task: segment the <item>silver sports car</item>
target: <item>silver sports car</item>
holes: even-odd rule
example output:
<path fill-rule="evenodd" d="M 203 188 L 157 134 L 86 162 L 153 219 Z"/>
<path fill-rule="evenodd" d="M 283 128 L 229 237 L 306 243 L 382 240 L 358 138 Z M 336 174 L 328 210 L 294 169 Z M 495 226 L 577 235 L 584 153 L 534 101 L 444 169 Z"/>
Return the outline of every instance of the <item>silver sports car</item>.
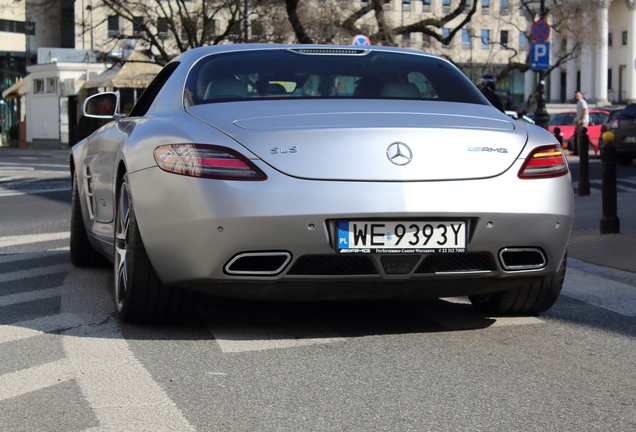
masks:
<path fill-rule="evenodd" d="M 117 93 L 100 93 L 85 100 L 84 115 L 113 120 L 72 148 L 73 197 L 71 227 L 71 260 L 77 266 L 97 265 L 104 257 L 113 262 L 115 303 L 121 319 L 132 322 L 158 322 L 190 316 L 199 292 L 228 297 L 270 300 L 401 299 L 468 296 L 477 309 L 487 314 L 536 314 L 552 307 L 560 292 L 565 274 L 566 251 L 573 219 L 573 197 L 568 164 L 554 136 L 537 126 L 520 124 L 492 107 L 468 79 L 448 61 L 425 53 L 388 47 L 249 45 L 203 47 L 184 53 L 165 66 L 125 118 L 119 114 Z"/>

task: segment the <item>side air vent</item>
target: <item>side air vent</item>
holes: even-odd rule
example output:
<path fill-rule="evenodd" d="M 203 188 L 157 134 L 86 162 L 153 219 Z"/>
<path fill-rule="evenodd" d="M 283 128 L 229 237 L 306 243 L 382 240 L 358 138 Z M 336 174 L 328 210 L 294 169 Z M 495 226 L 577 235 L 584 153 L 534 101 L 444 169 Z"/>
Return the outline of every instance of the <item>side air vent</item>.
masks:
<path fill-rule="evenodd" d="M 515 271 L 540 269 L 546 266 L 547 262 L 546 256 L 540 248 L 505 248 L 499 251 L 499 257 L 503 268 L 508 271 Z"/>
<path fill-rule="evenodd" d="M 318 48 L 299 48 L 290 50 L 302 54 L 310 54 L 319 55 L 332 54 L 355 55 L 365 54 L 368 51 L 364 49 L 340 49 Z"/>
<path fill-rule="evenodd" d="M 272 276 L 281 273 L 285 267 L 291 260 L 291 254 L 288 252 L 253 252 L 238 254 L 229 261 L 224 268 L 225 272 L 230 275 L 265 276 Z"/>

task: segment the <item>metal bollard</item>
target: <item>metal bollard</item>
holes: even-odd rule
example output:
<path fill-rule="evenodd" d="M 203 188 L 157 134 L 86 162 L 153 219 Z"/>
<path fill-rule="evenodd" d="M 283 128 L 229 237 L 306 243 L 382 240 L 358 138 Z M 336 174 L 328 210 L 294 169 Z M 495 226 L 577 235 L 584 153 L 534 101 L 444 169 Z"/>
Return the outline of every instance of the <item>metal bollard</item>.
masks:
<path fill-rule="evenodd" d="M 561 131 L 559 127 L 555 127 L 553 131 L 553 135 L 556 137 L 559 142 L 562 147 L 563 145 L 563 138 L 561 134 Z"/>
<path fill-rule="evenodd" d="M 590 196 L 589 168 L 589 155 L 588 151 L 589 143 L 589 138 L 587 134 L 587 128 L 583 127 L 584 128 L 577 128 L 577 148 L 579 155 L 580 173 L 578 187 L 578 196 Z"/>
<path fill-rule="evenodd" d="M 603 215 L 600 221 L 600 234 L 611 234 L 620 232 L 620 220 L 617 215 L 617 172 L 616 163 L 617 159 L 616 147 L 613 143 L 614 135 L 612 132 L 605 132 L 602 136 L 604 143 L 600 146 L 601 156 L 602 184 L 602 205 Z"/>

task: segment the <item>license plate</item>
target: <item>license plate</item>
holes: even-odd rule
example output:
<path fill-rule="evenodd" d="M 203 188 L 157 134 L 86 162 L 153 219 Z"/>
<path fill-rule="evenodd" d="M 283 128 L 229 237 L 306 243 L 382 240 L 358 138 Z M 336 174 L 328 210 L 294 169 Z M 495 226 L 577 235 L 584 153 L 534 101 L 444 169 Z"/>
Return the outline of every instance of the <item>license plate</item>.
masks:
<path fill-rule="evenodd" d="M 338 242 L 337 253 L 380 253 L 384 254 L 397 253 L 461 253 L 466 251 L 466 222 L 459 221 L 338 221 Z"/>
<path fill-rule="evenodd" d="M 632 143 L 636 142 L 636 136 L 629 136 L 624 138 L 624 142 Z"/>

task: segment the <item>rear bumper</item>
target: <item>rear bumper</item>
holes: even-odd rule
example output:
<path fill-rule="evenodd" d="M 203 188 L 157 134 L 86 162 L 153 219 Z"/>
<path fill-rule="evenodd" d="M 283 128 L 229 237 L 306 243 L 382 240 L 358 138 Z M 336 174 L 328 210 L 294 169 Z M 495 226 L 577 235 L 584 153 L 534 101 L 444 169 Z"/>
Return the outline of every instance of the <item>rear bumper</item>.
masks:
<path fill-rule="evenodd" d="M 153 168 L 129 174 L 138 223 L 150 259 L 163 282 L 229 297 L 282 299 L 373 298 L 408 298 L 474 294 L 505 289 L 555 274 L 566 251 L 573 219 L 573 201 L 570 177 L 535 180 L 519 180 L 516 176 L 521 160 L 507 172 L 499 177 L 482 180 L 408 183 L 311 181 L 288 177 L 262 166 L 269 178 L 264 182 L 217 181 L 175 175 Z M 440 218 L 467 220 L 470 234 L 467 251 L 490 261 L 490 266 L 461 264 L 451 268 L 431 266 L 428 254 L 413 254 L 410 270 L 396 273 L 390 271 L 392 258 L 381 255 L 365 255 L 366 264 L 343 271 L 338 262 L 350 258 L 335 251 L 333 225 L 339 219 L 439 220 Z M 227 274 L 227 264 L 240 253 L 287 253 L 292 258 L 276 274 Z M 511 271 L 504 269 L 498 253 L 506 247 L 535 248 L 545 254 L 545 265 L 537 269 Z M 331 260 L 330 264 L 301 267 L 300 262 L 313 258 Z"/>

